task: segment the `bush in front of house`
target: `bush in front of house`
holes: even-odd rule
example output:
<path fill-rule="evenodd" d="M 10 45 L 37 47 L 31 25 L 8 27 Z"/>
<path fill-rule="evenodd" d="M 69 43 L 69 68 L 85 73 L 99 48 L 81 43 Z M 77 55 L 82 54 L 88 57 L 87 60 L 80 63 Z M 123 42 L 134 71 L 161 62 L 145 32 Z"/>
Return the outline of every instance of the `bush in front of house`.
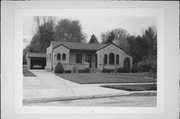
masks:
<path fill-rule="evenodd" d="M 123 68 L 124 72 L 125 73 L 129 73 L 130 71 L 130 65 L 126 64 L 125 64 Z"/>
<path fill-rule="evenodd" d="M 64 73 L 71 73 L 71 70 L 64 70 Z"/>
<path fill-rule="evenodd" d="M 138 68 L 137 64 L 134 64 L 131 69 L 132 74 L 133 73 L 137 73 L 139 69 Z"/>
<path fill-rule="evenodd" d="M 87 69 L 80 69 L 79 68 L 78 73 L 89 73 L 90 69 L 89 71 L 89 68 L 85 68 Z"/>
<path fill-rule="evenodd" d="M 151 65 L 143 65 L 140 67 L 140 71 L 145 72 L 149 72 L 151 67 L 149 66 Z"/>
<path fill-rule="evenodd" d="M 124 69 L 125 68 L 121 67 L 117 69 L 117 72 L 120 73 L 124 73 Z"/>
<path fill-rule="evenodd" d="M 74 73 L 77 73 L 78 69 L 77 65 L 76 67 L 75 65 L 72 69 L 73 74 Z"/>
<path fill-rule="evenodd" d="M 64 69 L 61 63 L 62 62 L 58 62 L 54 70 L 55 73 L 64 73 Z"/>
<path fill-rule="evenodd" d="M 105 73 L 113 73 L 114 71 L 114 69 L 103 69 L 102 72 Z"/>

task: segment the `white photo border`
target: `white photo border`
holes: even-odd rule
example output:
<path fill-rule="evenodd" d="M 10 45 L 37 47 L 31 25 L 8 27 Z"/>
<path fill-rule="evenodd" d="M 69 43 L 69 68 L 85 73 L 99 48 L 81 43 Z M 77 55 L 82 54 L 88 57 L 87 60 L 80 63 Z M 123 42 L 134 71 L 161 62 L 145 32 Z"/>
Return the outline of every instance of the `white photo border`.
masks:
<path fill-rule="evenodd" d="M 30 9 L 16 10 L 15 13 L 15 60 L 16 64 L 15 71 L 15 98 L 16 96 L 15 103 L 16 111 L 20 112 L 33 113 L 40 113 L 44 112 L 53 113 L 82 113 L 87 112 L 92 113 L 90 112 L 97 113 L 156 113 L 163 112 L 164 110 L 164 69 L 164 58 L 163 60 L 164 54 L 164 30 L 163 32 L 164 26 L 164 10 L 162 9 L 144 9 L 146 8 L 140 9 L 106 9 L 80 9 L 74 8 L 76 9 Z M 102 16 L 113 17 L 156 17 L 157 19 L 158 44 L 158 65 L 157 86 L 157 106 L 155 107 L 82 107 L 74 106 L 76 107 L 58 106 L 60 107 L 54 106 L 47 106 L 43 107 L 35 106 L 23 106 L 22 101 L 23 97 L 22 80 L 23 79 L 22 72 L 22 58 L 21 60 L 23 46 L 22 41 L 18 39 L 23 39 L 23 18 L 29 16 L 65 16 L 69 17 L 73 15 L 88 16 L 95 16 L 99 15 L 100 12 Z M 88 14 L 83 14 L 86 13 Z"/>

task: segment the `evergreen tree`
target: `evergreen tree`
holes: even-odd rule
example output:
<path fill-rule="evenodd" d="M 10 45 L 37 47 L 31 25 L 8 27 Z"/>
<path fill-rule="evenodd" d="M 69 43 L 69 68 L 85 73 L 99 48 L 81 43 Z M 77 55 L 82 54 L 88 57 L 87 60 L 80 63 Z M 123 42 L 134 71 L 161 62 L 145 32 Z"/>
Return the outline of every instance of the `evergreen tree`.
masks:
<path fill-rule="evenodd" d="M 91 37 L 89 41 L 89 43 L 99 43 L 95 35 L 93 35 L 95 34 L 91 35 Z"/>

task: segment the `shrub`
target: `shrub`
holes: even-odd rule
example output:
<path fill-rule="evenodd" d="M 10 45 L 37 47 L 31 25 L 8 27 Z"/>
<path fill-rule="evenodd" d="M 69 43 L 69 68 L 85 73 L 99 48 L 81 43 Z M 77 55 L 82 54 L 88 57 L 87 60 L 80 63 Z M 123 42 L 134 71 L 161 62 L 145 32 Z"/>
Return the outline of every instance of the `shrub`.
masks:
<path fill-rule="evenodd" d="M 138 72 L 138 68 L 137 64 L 134 64 L 131 69 L 131 72 L 134 73 Z"/>
<path fill-rule="evenodd" d="M 127 64 L 125 64 L 123 68 L 124 73 L 129 73 L 130 71 L 130 66 Z"/>
<path fill-rule="evenodd" d="M 88 73 L 91 71 L 89 70 L 91 69 L 87 68 L 84 70 Z"/>
<path fill-rule="evenodd" d="M 121 67 L 117 69 L 118 74 L 119 73 L 123 73 L 124 72 L 124 68 Z"/>
<path fill-rule="evenodd" d="M 149 72 L 150 70 L 150 65 L 142 65 L 140 68 L 142 72 Z"/>
<path fill-rule="evenodd" d="M 64 73 L 71 73 L 71 70 L 64 70 Z"/>
<path fill-rule="evenodd" d="M 75 66 L 72 68 L 72 72 L 75 73 L 77 72 L 78 68 L 79 67 Z"/>
<path fill-rule="evenodd" d="M 78 73 L 89 73 L 89 68 L 85 68 L 87 69 L 80 69 L 79 68 Z"/>
<path fill-rule="evenodd" d="M 105 73 L 110 73 L 114 72 L 114 69 L 103 69 L 102 72 Z"/>
<path fill-rule="evenodd" d="M 54 73 L 63 73 L 64 71 L 64 69 L 61 63 L 62 62 L 58 62 L 56 66 L 54 71 L 56 72 Z"/>

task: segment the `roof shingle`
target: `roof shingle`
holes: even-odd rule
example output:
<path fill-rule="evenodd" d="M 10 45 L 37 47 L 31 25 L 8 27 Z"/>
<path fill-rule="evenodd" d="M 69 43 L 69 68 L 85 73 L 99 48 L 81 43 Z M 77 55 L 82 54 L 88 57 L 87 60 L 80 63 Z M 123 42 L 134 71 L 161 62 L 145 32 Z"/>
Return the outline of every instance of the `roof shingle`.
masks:
<path fill-rule="evenodd" d="M 61 45 L 63 45 L 68 48 L 72 50 L 97 50 L 107 45 L 108 44 L 95 44 L 83 43 L 71 42 L 67 42 L 55 41 L 50 42 L 52 43 L 53 49 Z"/>

